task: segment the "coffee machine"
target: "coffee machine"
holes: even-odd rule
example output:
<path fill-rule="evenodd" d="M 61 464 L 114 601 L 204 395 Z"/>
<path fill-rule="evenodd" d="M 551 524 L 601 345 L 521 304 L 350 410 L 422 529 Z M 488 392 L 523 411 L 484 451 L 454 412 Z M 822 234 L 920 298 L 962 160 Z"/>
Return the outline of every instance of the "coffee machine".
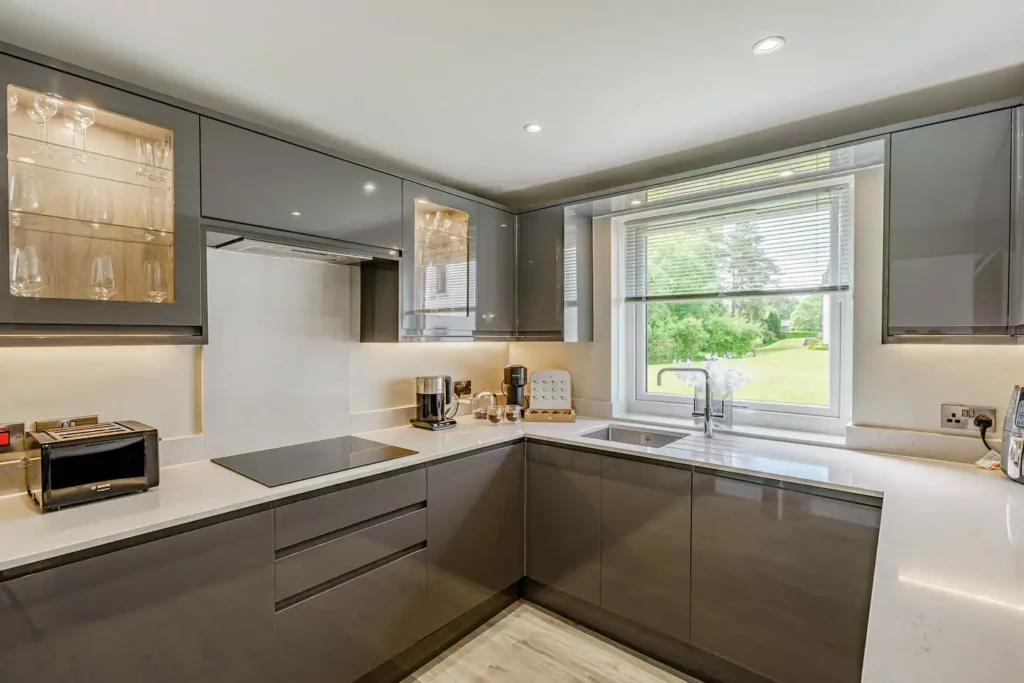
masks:
<path fill-rule="evenodd" d="M 416 378 L 416 417 L 409 422 L 414 426 L 434 431 L 452 428 L 456 426 L 457 422 L 447 416 L 448 407 L 453 401 L 453 382 L 451 376 L 423 376 Z"/>
<path fill-rule="evenodd" d="M 516 405 L 526 408 L 525 395 L 525 387 L 527 384 L 527 368 L 521 365 L 507 365 L 504 369 L 504 378 L 503 383 L 508 405 Z"/>

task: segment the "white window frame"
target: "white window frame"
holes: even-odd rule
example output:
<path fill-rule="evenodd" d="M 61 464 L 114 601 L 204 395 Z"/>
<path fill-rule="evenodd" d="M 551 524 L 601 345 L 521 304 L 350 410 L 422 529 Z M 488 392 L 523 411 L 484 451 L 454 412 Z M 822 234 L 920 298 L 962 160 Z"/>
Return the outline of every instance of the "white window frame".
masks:
<path fill-rule="evenodd" d="M 821 294 L 835 303 L 828 308 L 832 342 L 829 351 L 829 369 L 830 397 L 828 406 L 818 406 L 756 401 L 733 401 L 733 425 L 838 434 L 843 434 L 850 419 L 852 351 L 852 295 L 850 291 Z M 690 419 L 694 405 L 693 397 L 648 392 L 646 382 L 646 304 L 620 301 L 622 326 L 620 338 L 621 362 L 626 371 L 618 375 L 625 384 L 626 411 L 628 415 L 647 415 Z M 739 200 L 744 202 L 792 193 L 794 185 L 682 205 L 689 211 L 698 211 L 735 203 Z M 613 218 L 613 227 L 618 253 L 625 254 L 625 221 L 679 212 L 681 205 L 676 205 L 648 211 L 633 212 Z M 852 196 L 856 196 L 853 175 L 798 185 L 799 189 L 815 190 L 847 183 Z M 849 249 L 850 273 L 853 269 L 853 237 L 851 233 Z M 688 300 L 687 303 L 697 303 L 702 300 Z M 725 300 L 715 297 L 707 300 Z"/>

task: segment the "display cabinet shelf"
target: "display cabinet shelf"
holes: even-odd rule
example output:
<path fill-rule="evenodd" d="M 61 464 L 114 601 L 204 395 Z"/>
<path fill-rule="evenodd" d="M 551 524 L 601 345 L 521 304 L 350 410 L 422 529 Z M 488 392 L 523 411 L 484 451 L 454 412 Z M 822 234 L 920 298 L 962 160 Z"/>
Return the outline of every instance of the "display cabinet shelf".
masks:
<path fill-rule="evenodd" d="M 173 232 L 149 229 L 115 224 L 95 223 L 62 217 L 35 213 L 10 211 L 10 226 L 15 230 L 56 234 L 81 238 L 169 247 L 173 245 Z"/>

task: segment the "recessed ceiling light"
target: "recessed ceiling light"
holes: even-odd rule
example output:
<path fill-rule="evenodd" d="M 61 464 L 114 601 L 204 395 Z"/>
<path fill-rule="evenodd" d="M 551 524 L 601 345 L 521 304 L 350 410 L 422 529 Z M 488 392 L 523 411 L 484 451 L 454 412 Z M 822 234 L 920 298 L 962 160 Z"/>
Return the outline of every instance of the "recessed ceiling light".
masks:
<path fill-rule="evenodd" d="M 781 36 L 772 36 L 761 39 L 753 45 L 753 52 L 756 54 L 767 54 L 781 49 L 785 44 L 785 39 Z"/>
<path fill-rule="evenodd" d="M 366 182 L 363 187 L 363 191 L 368 194 L 374 192 L 376 189 L 376 185 L 371 182 Z"/>
<path fill-rule="evenodd" d="M 779 173 L 779 177 L 789 177 L 794 175 L 795 173 L 796 172 L 790 169 L 785 169 L 787 170 L 784 170 Z"/>
<path fill-rule="evenodd" d="M 630 204 L 635 206 L 644 203 L 639 199 L 635 199 L 630 201 Z"/>
<path fill-rule="evenodd" d="M 293 216 L 301 216 L 301 213 L 298 211 L 292 211 L 291 214 Z"/>
<path fill-rule="evenodd" d="M 539 123 L 532 122 L 527 124 L 523 127 L 524 131 L 531 133 L 537 133 L 541 132 L 542 128 Z"/>

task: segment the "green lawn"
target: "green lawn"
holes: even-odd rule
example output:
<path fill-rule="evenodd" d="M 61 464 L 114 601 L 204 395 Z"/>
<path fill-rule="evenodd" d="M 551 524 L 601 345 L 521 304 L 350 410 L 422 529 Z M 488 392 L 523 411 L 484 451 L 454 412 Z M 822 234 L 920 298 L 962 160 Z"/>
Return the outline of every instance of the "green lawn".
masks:
<path fill-rule="evenodd" d="M 827 406 L 829 402 L 829 351 L 812 351 L 802 346 L 804 339 L 787 339 L 757 350 L 757 355 L 753 357 L 719 361 L 739 370 L 748 382 L 734 392 L 735 400 L 750 400 Z M 665 375 L 661 388 L 657 386 L 656 377 L 659 370 L 670 365 L 648 365 L 648 389 L 653 392 L 693 395 L 687 376 Z"/>

